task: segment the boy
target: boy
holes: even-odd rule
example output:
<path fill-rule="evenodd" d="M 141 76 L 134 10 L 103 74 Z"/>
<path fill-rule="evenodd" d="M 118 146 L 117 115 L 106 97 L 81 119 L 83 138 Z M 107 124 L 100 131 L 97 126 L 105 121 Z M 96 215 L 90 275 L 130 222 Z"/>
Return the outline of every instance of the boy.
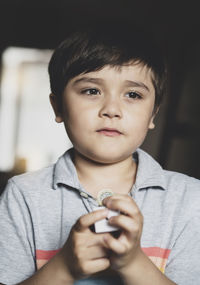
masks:
<path fill-rule="evenodd" d="M 159 108 L 165 86 L 166 70 L 162 56 L 146 35 L 126 29 L 115 26 L 104 29 L 100 27 L 71 34 L 54 52 L 49 65 L 50 80 L 52 93 L 50 99 L 58 123 L 64 122 L 67 133 L 74 147 L 67 151 L 56 164 L 39 171 L 14 177 L 9 182 L 1 198 L 0 215 L 1 234 L 0 239 L 0 282 L 7 285 L 16 284 L 58 285 L 65 284 L 121 284 L 142 285 L 169 284 L 189 285 L 200 284 L 199 268 L 200 240 L 200 209 L 199 204 L 200 200 L 199 181 L 181 174 L 165 171 L 147 154 L 139 149 L 149 129 L 154 129 L 154 118 Z M 120 229 L 117 237 L 107 232 L 96 233 L 93 226 L 98 221 L 105 219 L 108 215 L 108 209 L 118 211 L 119 215 L 109 218 L 109 224 Z M 96 211 L 98 194 L 103 189 L 110 189 L 115 194 L 106 198 L 102 202 L 105 208 Z"/>

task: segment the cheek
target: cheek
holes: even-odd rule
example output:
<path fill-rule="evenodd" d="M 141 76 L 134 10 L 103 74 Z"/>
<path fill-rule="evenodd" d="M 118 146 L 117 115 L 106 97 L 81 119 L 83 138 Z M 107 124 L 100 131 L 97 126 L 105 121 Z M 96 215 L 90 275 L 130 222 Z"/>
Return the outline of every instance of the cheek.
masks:
<path fill-rule="evenodd" d="M 65 120 L 65 124 L 70 128 L 74 130 L 75 129 L 80 132 L 87 128 L 92 126 L 94 121 L 94 115 L 95 117 L 94 111 L 89 110 L 85 108 L 77 108 L 72 106 L 72 109 L 68 108 L 68 110 L 66 110 Z"/>
<path fill-rule="evenodd" d="M 127 126 L 128 124 L 130 128 L 138 129 L 139 130 L 143 130 L 148 129 L 149 124 L 151 120 L 151 112 L 145 111 L 145 109 L 143 110 L 139 109 L 141 110 L 134 110 L 134 112 L 129 113 L 129 116 L 127 118 Z"/>

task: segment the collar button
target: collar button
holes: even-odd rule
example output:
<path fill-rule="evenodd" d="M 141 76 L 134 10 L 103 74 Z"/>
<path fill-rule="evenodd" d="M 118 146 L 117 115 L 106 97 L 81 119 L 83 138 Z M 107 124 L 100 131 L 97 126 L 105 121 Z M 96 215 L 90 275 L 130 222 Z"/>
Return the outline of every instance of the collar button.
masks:
<path fill-rule="evenodd" d="M 80 195 L 84 198 L 88 198 L 88 194 L 84 192 L 80 192 Z"/>

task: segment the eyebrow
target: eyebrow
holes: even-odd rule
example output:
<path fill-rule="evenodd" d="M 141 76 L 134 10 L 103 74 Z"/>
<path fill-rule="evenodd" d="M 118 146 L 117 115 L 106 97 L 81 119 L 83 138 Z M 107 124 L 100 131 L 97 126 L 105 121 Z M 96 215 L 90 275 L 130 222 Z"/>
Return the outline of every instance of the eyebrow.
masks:
<path fill-rule="evenodd" d="M 74 86 L 81 82 L 92 83 L 100 84 L 104 82 L 104 80 L 100 78 L 81 77 L 81 78 L 75 80 L 72 84 Z M 139 87 L 145 89 L 149 92 L 150 92 L 150 91 L 147 85 L 142 82 L 139 81 L 125 80 L 125 85 L 129 87 L 129 86 L 132 87 Z"/>
<path fill-rule="evenodd" d="M 81 77 L 83 78 L 76 79 L 73 83 L 72 85 L 74 85 L 72 86 L 76 85 L 81 82 L 92 83 L 99 83 L 97 84 L 103 83 L 104 80 L 100 78 L 95 78 L 85 77 Z"/>
<path fill-rule="evenodd" d="M 149 92 L 150 92 L 150 91 L 147 85 L 142 82 L 138 81 L 125 80 L 127 86 L 139 87 L 145 89 Z"/>

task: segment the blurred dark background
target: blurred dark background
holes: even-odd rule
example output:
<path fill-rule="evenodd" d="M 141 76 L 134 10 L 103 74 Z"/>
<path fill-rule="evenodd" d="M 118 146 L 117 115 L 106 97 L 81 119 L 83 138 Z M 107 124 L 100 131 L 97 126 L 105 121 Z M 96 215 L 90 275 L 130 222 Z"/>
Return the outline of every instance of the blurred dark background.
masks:
<path fill-rule="evenodd" d="M 42 49 L 54 49 L 71 29 L 84 23 L 92 24 L 97 20 L 117 20 L 121 21 L 128 19 L 139 24 L 153 32 L 158 40 L 164 47 L 166 51 L 168 60 L 169 71 L 168 95 L 165 99 L 161 109 L 161 113 L 156 117 L 156 129 L 152 131 L 148 136 L 142 147 L 161 163 L 164 168 L 185 173 L 200 179 L 200 168 L 199 164 L 200 154 L 200 90 L 199 86 L 200 80 L 200 18 L 199 14 L 198 1 L 165 1 L 161 0 L 157 1 L 143 0 L 138 1 L 88 0 L 75 0 L 71 1 L 63 0 L 26 0 L 4 1 L 0 0 L 0 56 L 7 47 L 12 46 Z M 14 168 L 10 171 L 0 173 L 0 190 L 2 190 L 8 178 L 16 173 L 24 172 Z"/>

